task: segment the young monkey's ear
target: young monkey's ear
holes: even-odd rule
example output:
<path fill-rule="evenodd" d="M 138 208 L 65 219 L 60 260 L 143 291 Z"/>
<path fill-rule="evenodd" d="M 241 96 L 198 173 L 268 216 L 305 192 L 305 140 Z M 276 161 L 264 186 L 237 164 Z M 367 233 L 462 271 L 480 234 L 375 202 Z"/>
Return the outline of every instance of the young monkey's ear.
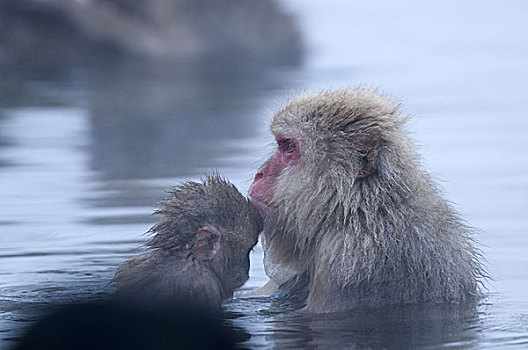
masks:
<path fill-rule="evenodd" d="M 213 259 L 216 255 L 221 245 L 221 234 L 214 226 L 208 225 L 199 229 L 196 235 L 195 243 L 192 249 L 192 254 L 196 259 L 205 261 Z"/>
<path fill-rule="evenodd" d="M 360 167 L 359 172 L 357 178 L 364 178 L 374 173 L 377 169 L 377 152 L 376 145 L 375 141 L 371 139 L 365 142 L 364 149 L 360 153 Z"/>

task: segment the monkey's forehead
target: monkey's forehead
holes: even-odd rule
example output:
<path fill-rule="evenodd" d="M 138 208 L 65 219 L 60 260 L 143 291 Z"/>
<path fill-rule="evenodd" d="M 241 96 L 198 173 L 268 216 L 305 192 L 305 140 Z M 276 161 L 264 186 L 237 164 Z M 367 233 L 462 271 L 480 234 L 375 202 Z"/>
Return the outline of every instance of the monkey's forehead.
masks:
<path fill-rule="evenodd" d="M 160 203 L 184 208 L 188 207 L 193 208 L 200 206 L 211 206 L 218 202 L 223 202 L 228 205 L 235 206 L 242 206 L 247 205 L 248 200 L 229 182 L 219 177 L 219 175 L 208 175 L 206 180 L 200 183 L 191 181 L 183 183 L 170 189 L 168 198 Z"/>
<path fill-rule="evenodd" d="M 370 123 L 374 121 L 385 123 L 388 116 L 394 117 L 398 114 L 399 104 L 374 90 L 361 88 L 326 91 L 318 93 L 307 92 L 293 98 L 281 109 L 275 115 L 271 123 L 271 129 L 275 134 L 300 132 L 314 129 L 333 129 L 340 128 L 351 123 L 364 121 Z"/>

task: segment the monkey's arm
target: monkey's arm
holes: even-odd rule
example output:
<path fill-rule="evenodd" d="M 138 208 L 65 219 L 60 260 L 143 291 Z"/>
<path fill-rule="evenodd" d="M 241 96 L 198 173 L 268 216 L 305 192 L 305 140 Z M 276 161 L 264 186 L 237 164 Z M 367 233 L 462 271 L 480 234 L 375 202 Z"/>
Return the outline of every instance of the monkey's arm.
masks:
<path fill-rule="evenodd" d="M 354 289 L 345 288 L 339 285 L 331 276 L 330 272 L 325 269 L 319 269 L 314 275 L 307 294 L 306 303 L 304 310 L 310 313 L 327 313 L 340 312 L 351 309 L 369 305 L 362 305 L 362 300 Z"/>

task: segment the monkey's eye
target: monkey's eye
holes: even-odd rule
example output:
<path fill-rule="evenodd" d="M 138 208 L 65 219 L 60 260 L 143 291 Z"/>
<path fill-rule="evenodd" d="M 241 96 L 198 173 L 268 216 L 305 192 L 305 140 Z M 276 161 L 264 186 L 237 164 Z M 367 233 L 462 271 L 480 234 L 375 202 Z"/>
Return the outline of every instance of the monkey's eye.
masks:
<path fill-rule="evenodd" d="M 296 150 L 296 144 L 294 140 L 290 139 L 279 139 L 278 142 L 279 147 L 281 151 L 286 152 L 292 152 Z"/>

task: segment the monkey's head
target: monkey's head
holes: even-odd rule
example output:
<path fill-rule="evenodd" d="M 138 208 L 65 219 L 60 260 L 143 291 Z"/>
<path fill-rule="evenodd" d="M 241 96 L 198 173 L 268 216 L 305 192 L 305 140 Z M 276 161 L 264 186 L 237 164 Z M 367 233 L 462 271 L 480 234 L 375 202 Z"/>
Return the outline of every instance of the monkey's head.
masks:
<path fill-rule="evenodd" d="M 266 218 L 273 217 L 282 229 L 304 232 L 304 238 L 313 237 L 309 232 L 321 232 L 326 224 L 335 227 L 343 227 L 350 216 L 351 209 L 361 197 L 353 195 L 365 190 L 362 184 L 377 181 L 382 177 L 389 178 L 400 169 L 397 153 L 405 153 L 405 135 L 400 131 L 404 118 L 399 117 L 398 104 L 372 90 L 357 88 L 315 93 L 307 93 L 294 98 L 283 108 L 277 112 L 270 125 L 277 143 L 276 151 L 257 172 L 249 191 L 252 201 Z M 373 189 L 380 186 L 368 186 Z"/>
<path fill-rule="evenodd" d="M 163 215 L 162 220 L 151 229 L 155 236 L 147 243 L 152 248 L 164 251 L 168 254 L 191 259 L 196 263 L 203 264 L 215 273 L 221 283 L 223 291 L 228 294 L 245 283 L 249 277 L 249 253 L 256 243 L 263 224 L 259 214 L 249 202 L 233 185 L 216 175 L 209 175 L 203 183 L 188 182 L 171 190 L 169 198 L 161 203 L 160 209 L 157 213 Z"/>

